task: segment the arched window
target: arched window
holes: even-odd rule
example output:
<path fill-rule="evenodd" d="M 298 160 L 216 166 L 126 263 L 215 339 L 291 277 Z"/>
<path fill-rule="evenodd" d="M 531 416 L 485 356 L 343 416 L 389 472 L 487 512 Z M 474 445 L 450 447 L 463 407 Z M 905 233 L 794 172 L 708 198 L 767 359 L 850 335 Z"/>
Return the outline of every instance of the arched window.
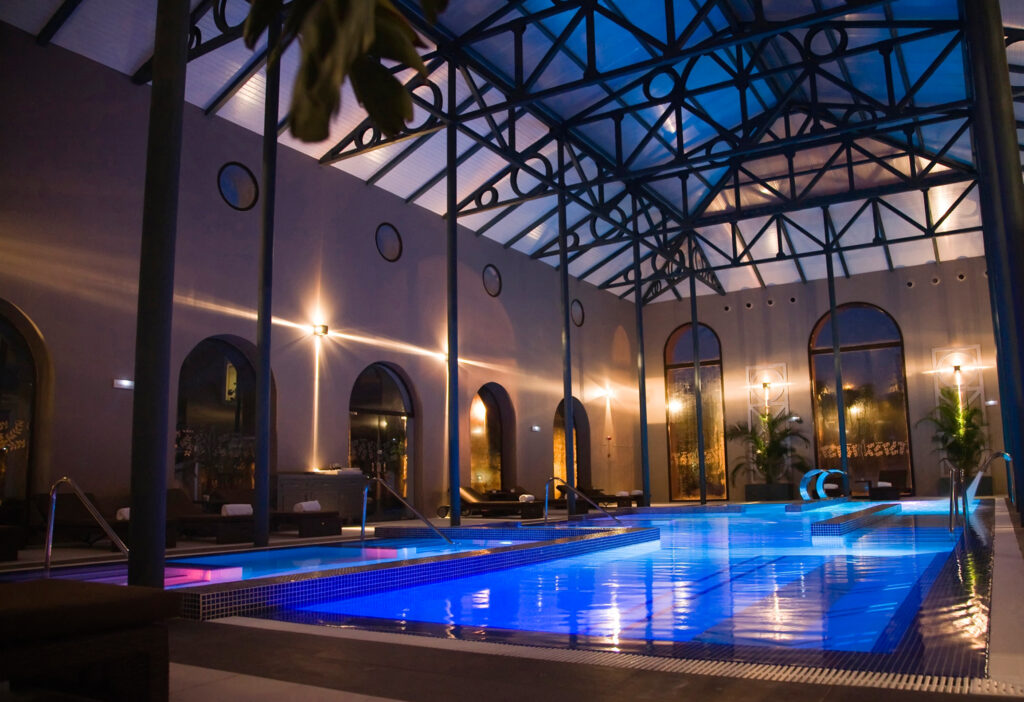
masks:
<path fill-rule="evenodd" d="M 575 484 L 581 488 L 593 488 L 591 481 L 590 429 L 588 416 L 581 402 L 572 397 L 574 445 L 574 468 Z M 565 447 L 565 404 L 564 399 L 558 404 L 553 422 L 553 476 L 566 480 Z"/>
<path fill-rule="evenodd" d="M 515 487 L 514 461 L 514 444 L 515 436 L 514 413 L 508 393 L 499 384 L 489 383 L 482 387 L 473 398 L 470 408 L 470 487 L 479 492 L 511 489 Z"/>
<path fill-rule="evenodd" d="M 217 336 L 204 339 L 186 356 L 179 373 L 175 464 L 177 476 L 189 489 L 195 500 L 218 489 L 249 488 L 254 487 L 256 374 L 254 362 L 256 347 L 246 339 L 230 336 Z"/>
<path fill-rule="evenodd" d="M 349 462 L 351 466 L 360 468 L 366 475 L 379 477 L 403 497 L 409 497 L 410 472 L 408 446 L 408 438 L 412 432 L 411 422 L 413 415 L 411 397 L 405 384 L 395 371 L 383 364 L 377 363 L 366 368 L 356 379 L 350 398 L 350 441 Z M 375 490 L 377 511 L 394 508 L 399 510 L 402 506 L 377 485 Z"/>
<path fill-rule="evenodd" d="M 885 480 L 895 485 L 901 476 L 905 487 L 912 488 L 911 463 L 903 344 L 900 331 L 892 317 L 878 307 L 861 303 L 841 305 L 836 310 L 843 389 L 843 400 L 850 485 L 853 490 L 865 490 L 867 480 L 878 481 L 880 472 L 886 471 Z M 839 468 L 841 464 L 832 335 L 832 318 L 827 313 L 815 326 L 810 339 L 810 351 L 817 468 Z"/>
<path fill-rule="evenodd" d="M 36 394 L 36 365 L 28 342 L 9 320 L 0 315 L 0 508 L 6 503 L 11 503 L 2 513 L 14 508 L 12 501 L 26 505 L 31 485 L 30 464 L 30 454 Z M 21 521 L 20 515 L 11 515 L 11 521 Z M 1 519 L 0 523 L 9 523 Z"/>
<path fill-rule="evenodd" d="M 700 498 L 699 468 L 693 338 L 693 324 L 685 324 L 676 329 L 665 344 L 665 374 L 670 500 L 694 500 Z M 724 406 L 720 342 L 714 332 L 701 323 L 698 327 L 706 492 L 708 499 L 727 499 L 724 430 Z"/>

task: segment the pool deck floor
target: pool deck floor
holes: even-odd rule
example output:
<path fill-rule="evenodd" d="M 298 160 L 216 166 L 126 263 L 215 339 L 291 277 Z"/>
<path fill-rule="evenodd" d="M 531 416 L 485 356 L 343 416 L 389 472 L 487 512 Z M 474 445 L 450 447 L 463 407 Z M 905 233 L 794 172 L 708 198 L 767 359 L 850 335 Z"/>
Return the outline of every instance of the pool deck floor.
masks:
<path fill-rule="evenodd" d="M 709 674 L 630 668 L 600 654 L 573 651 L 574 657 L 545 649 L 315 627 L 243 618 L 233 618 L 216 622 L 170 621 L 170 697 L 171 701 L 274 700 L 377 702 L 391 700 L 426 702 L 481 698 L 487 702 L 561 700 L 611 701 L 700 699 L 720 702 L 772 700 L 791 702 L 861 702 L 869 695 L 872 702 L 944 700 L 991 700 L 996 687 L 985 690 L 990 694 L 955 694 L 808 682 L 788 682 L 738 676 L 752 673 Z M 1019 586 L 1024 580 L 1024 530 L 998 499 L 996 514 L 995 559 L 992 610 L 1000 614 L 991 621 L 990 677 L 1003 682 L 1002 693 L 1024 694 L 1024 607 Z M 103 550 L 98 546 L 88 549 L 55 550 L 55 562 L 95 561 Z M 210 549 L 208 544 L 181 543 L 169 556 Z M 295 536 L 274 536 L 272 546 L 301 543 Z M 20 567 L 35 560 L 32 550 L 22 553 Z M 358 528 L 348 527 L 343 535 L 358 535 Z M 468 519 L 465 524 L 495 521 Z"/>

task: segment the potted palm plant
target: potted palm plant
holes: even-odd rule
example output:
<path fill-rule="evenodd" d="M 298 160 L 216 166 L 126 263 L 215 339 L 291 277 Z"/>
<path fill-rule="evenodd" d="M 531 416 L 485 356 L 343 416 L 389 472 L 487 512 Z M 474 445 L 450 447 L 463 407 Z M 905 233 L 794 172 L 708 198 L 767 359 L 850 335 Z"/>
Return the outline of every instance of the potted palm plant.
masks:
<path fill-rule="evenodd" d="M 934 429 L 933 440 L 938 450 L 944 453 L 943 459 L 954 469 L 962 474 L 964 482 L 969 484 L 982 460 L 987 444 L 981 408 L 964 405 L 957 388 L 948 386 L 940 391 L 939 404 L 918 423 L 929 423 Z M 949 477 L 940 477 L 939 485 L 940 493 L 949 493 Z M 987 476 L 988 484 L 979 486 L 979 493 L 991 494 L 991 478 Z"/>
<path fill-rule="evenodd" d="M 745 456 L 736 463 L 732 470 L 732 478 L 734 483 L 738 475 L 745 472 L 758 474 L 764 483 L 750 483 L 745 486 L 745 500 L 752 501 L 785 500 L 792 499 L 792 484 L 788 479 L 789 470 L 796 470 L 803 474 L 811 467 L 792 445 L 794 441 L 809 443 L 800 429 L 790 423 L 791 416 L 787 408 L 774 415 L 767 411 L 758 415 L 760 420 L 752 424 L 736 424 L 726 429 L 726 440 L 742 442 L 746 448 Z"/>

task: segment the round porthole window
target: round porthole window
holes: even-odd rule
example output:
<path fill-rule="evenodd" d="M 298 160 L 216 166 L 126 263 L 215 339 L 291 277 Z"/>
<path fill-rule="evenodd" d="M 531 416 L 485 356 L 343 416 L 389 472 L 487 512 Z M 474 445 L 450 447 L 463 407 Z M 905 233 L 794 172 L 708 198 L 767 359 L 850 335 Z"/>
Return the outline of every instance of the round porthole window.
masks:
<path fill-rule="evenodd" d="M 501 293 L 502 287 L 502 281 L 500 271 L 492 264 L 487 264 L 482 271 L 482 280 L 485 291 L 492 297 L 496 297 Z"/>
<path fill-rule="evenodd" d="M 578 327 L 582 326 L 584 322 L 584 317 L 585 317 L 583 305 L 578 299 L 573 299 L 570 306 L 570 316 L 574 324 Z"/>
<path fill-rule="evenodd" d="M 257 181 L 253 173 L 243 164 L 236 162 L 228 162 L 222 166 L 218 173 L 218 186 L 221 196 L 228 205 L 237 210 L 243 211 L 251 209 L 257 202 L 259 193 Z"/>
<path fill-rule="evenodd" d="M 401 257 L 403 250 L 403 246 L 401 236 L 395 227 L 389 223 L 386 222 L 379 225 L 375 234 L 375 241 L 377 249 L 381 256 L 386 260 L 390 262 L 395 262 Z"/>

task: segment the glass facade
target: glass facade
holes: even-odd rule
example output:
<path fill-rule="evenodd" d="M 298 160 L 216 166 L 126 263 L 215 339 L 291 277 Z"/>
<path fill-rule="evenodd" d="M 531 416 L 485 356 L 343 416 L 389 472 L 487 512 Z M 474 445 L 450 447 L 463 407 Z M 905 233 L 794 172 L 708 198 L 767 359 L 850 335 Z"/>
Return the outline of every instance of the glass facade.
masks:
<path fill-rule="evenodd" d="M 396 376 L 384 366 L 375 364 L 364 370 L 354 383 L 350 403 L 350 425 L 349 464 L 362 470 L 366 475 L 380 477 L 401 496 L 408 497 L 409 470 L 407 443 L 411 408 L 407 407 L 407 393 Z M 376 497 L 378 506 L 391 507 L 393 498 L 382 493 L 378 486 Z"/>
<path fill-rule="evenodd" d="M 894 321 L 884 310 L 865 304 L 851 304 L 837 308 L 844 412 L 850 485 L 854 492 L 865 492 L 869 482 L 876 483 L 884 470 L 883 480 L 896 484 L 901 476 L 904 487 L 913 488 L 902 337 Z M 818 468 L 840 468 L 841 464 L 831 321 L 827 314 L 816 326 L 810 341 L 816 455 Z"/>
<path fill-rule="evenodd" d="M 472 400 L 470 408 L 470 454 L 471 474 L 470 487 L 479 492 L 501 490 L 503 486 L 502 426 L 500 408 L 492 393 L 485 388 L 481 388 Z"/>
<path fill-rule="evenodd" d="M 695 372 L 692 325 L 686 324 L 674 331 L 665 346 L 665 368 L 670 500 L 700 500 L 699 457 L 698 453 Z M 718 338 L 711 329 L 703 325 L 698 325 L 698 332 L 705 469 L 705 490 L 708 499 L 728 499 L 725 457 L 724 418 L 721 353 Z"/>
<path fill-rule="evenodd" d="M 22 335 L 4 318 L 0 316 L 0 505 L 9 499 L 27 500 L 29 485 L 29 452 L 35 397 L 35 364 L 29 347 Z"/>

